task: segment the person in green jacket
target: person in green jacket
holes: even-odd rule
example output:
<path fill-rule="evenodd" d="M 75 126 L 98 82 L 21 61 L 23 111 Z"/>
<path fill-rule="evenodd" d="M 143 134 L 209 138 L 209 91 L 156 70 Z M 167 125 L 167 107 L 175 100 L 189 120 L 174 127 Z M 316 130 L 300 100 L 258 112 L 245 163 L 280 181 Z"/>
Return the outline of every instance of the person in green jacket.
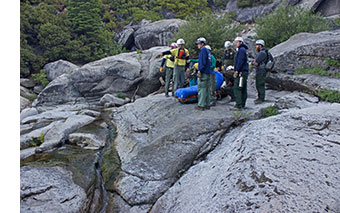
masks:
<path fill-rule="evenodd" d="M 210 75 L 210 102 L 209 106 L 215 106 L 216 104 L 217 97 L 216 96 L 216 75 L 215 71 L 216 63 L 216 59 L 211 53 L 211 58 Z M 211 47 L 208 45 L 204 46 L 210 51 L 211 51 Z"/>
<path fill-rule="evenodd" d="M 173 78 L 174 61 L 174 57 L 170 55 L 165 55 L 163 58 L 160 68 L 160 72 L 163 72 L 163 67 L 165 63 L 165 75 L 166 73 L 165 80 L 165 96 L 168 97 L 170 96 L 168 94 L 170 82 Z M 177 44 L 175 43 L 173 43 L 170 45 L 171 49 L 177 48 Z M 174 96 L 174 88 L 172 91 L 172 96 Z"/>
<path fill-rule="evenodd" d="M 256 43 L 256 50 L 258 53 L 253 63 L 255 65 L 256 69 L 256 87 L 258 94 L 258 98 L 253 102 L 256 104 L 260 104 L 264 103 L 265 99 L 265 87 L 266 73 L 265 64 L 268 60 L 268 55 L 267 51 L 265 47 L 265 42 L 262 40 L 257 40 Z"/>
<path fill-rule="evenodd" d="M 229 66 L 234 66 L 234 58 L 236 54 L 236 52 L 232 47 L 232 43 L 230 41 L 226 41 L 224 45 L 225 48 L 223 62 L 224 68 L 227 68 Z"/>

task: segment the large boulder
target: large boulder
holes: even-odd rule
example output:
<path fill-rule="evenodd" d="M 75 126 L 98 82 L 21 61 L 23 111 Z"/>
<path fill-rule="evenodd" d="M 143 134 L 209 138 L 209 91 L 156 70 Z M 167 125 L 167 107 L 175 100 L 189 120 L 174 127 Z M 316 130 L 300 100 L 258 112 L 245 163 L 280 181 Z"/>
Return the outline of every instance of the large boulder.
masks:
<path fill-rule="evenodd" d="M 323 0 L 325 1 L 321 1 L 315 8 L 315 12 L 319 12 L 320 13 L 324 16 L 331 16 L 340 14 L 340 1 L 338 0 Z"/>
<path fill-rule="evenodd" d="M 105 58 L 85 65 L 71 73 L 61 75 L 46 86 L 42 92 L 38 96 L 33 104 L 34 106 L 51 105 L 50 106 L 67 103 L 87 103 L 95 105 L 99 105 L 100 99 L 106 94 L 111 94 L 120 92 L 130 97 L 137 92 L 137 95 L 145 96 L 159 89 L 161 85 L 158 78 L 163 75 L 159 71 L 161 59 L 156 57 L 161 53 L 169 48 L 165 47 L 155 47 L 141 53 L 134 52 L 121 54 Z"/>
<path fill-rule="evenodd" d="M 325 68 L 327 67 L 325 58 L 340 59 L 340 30 L 336 30 L 334 31 L 325 31 L 317 33 L 300 33 L 293 36 L 288 40 L 270 49 L 270 51 L 275 59 L 275 65 L 274 69 L 281 72 L 288 71 L 295 71 L 300 68 L 305 68 L 316 67 L 320 66 Z"/>
<path fill-rule="evenodd" d="M 339 212 L 340 181 L 338 174 L 340 163 L 339 155 L 340 149 L 339 143 L 340 137 L 340 104 L 320 104 L 314 107 L 297 110 L 260 120 L 250 122 L 229 132 L 223 139 L 221 144 L 207 156 L 205 160 L 190 168 L 152 207 L 151 213 L 170 212 L 313 212 Z"/>
<path fill-rule="evenodd" d="M 218 144 L 225 133 L 235 122 L 239 122 L 244 118 L 251 118 L 260 117 L 259 111 L 269 105 L 269 103 L 254 106 L 252 103 L 254 99 L 251 99 L 247 105 L 252 112 L 251 114 L 246 111 L 239 114 L 230 113 L 233 103 L 219 104 L 211 110 L 202 112 L 194 109 L 195 105 L 185 105 L 178 103 L 174 98 L 166 98 L 163 93 L 156 95 L 150 95 L 145 98 L 138 99 L 132 104 L 125 105 L 116 109 L 113 115 L 113 121 L 117 128 L 117 136 L 115 140 L 115 146 L 121 161 L 121 171 L 114 184 L 111 188 L 119 194 L 129 205 L 136 206 L 142 204 L 151 204 L 157 200 L 194 161 L 196 159 L 204 158 L 205 154 L 211 150 Z"/>
<path fill-rule="evenodd" d="M 70 62 L 63 60 L 57 60 L 59 61 L 52 62 L 45 65 L 44 68 L 46 71 L 46 76 L 49 81 L 51 81 L 55 79 L 63 74 L 68 73 L 70 73 L 77 70 L 79 67 L 75 65 Z"/>
<path fill-rule="evenodd" d="M 166 19 L 153 22 L 147 20 L 143 20 L 139 23 L 135 25 L 130 24 L 124 27 L 121 32 L 119 32 L 115 38 L 116 41 L 124 47 L 130 50 L 135 49 L 145 50 L 157 46 L 168 46 L 172 42 L 168 41 L 168 40 L 173 38 L 174 32 L 178 30 L 180 26 L 186 23 L 186 21 L 179 19 Z"/>
<path fill-rule="evenodd" d="M 178 19 L 164 19 L 166 20 L 162 20 L 154 22 L 153 22 L 147 25 L 145 25 L 138 29 L 134 34 L 134 38 L 136 46 L 139 49 L 145 50 L 156 46 L 169 46 L 170 42 L 168 40 L 173 38 L 173 36 L 174 32 L 178 30 L 182 25 L 186 23 L 185 21 Z"/>

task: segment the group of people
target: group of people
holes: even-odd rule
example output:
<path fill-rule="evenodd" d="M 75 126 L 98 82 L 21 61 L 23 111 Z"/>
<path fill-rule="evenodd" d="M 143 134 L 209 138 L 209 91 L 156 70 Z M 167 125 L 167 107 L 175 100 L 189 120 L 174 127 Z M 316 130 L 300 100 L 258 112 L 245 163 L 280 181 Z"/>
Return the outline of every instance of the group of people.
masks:
<path fill-rule="evenodd" d="M 247 99 L 247 83 L 249 71 L 249 66 L 252 65 L 256 68 L 256 88 L 258 93 L 258 97 L 253 103 L 260 104 L 265 101 L 265 86 L 266 70 L 265 66 L 268 61 L 268 52 L 265 47 L 265 42 L 262 40 L 256 40 L 256 48 L 257 54 L 255 59 L 250 65 L 248 59 L 247 47 L 242 37 L 236 37 L 234 41 L 235 49 L 231 41 L 226 41 L 224 45 L 225 49 L 224 56 L 222 61 L 216 61 L 216 59 L 211 53 L 211 48 L 204 37 L 199 37 L 195 43 L 200 51 L 198 59 L 190 59 L 188 50 L 184 46 L 186 42 L 182 39 L 178 39 L 176 43 L 171 43 L 171 49 L 160 54 L 160 56 L 164 56 L 159 72 L 163 72 L 165 64 L 165 96 L 169 97 L 169 91 L 170 81 L 173 80 L 172 96 L 175 96 L 176 89 L 184 87 L 186 74 L 190 73 L 189 67 L 191 63 L 195 63 L 193 66 L 196 72 L 189 74 L 189 86 L 198 84 L 197 88 L 198 96 L 198 103 L 195 108 L 198 110 L 208 110 L 212 106 L 216 105 L 217 96 L 228 95 L 231 97 L 231 101 L 235 101 L 235 105 L 232 110 L 237 111 L 245 108 Z M 216 91 L 216 72 L 223 73 L 224 81 L 220 89 Z"/>

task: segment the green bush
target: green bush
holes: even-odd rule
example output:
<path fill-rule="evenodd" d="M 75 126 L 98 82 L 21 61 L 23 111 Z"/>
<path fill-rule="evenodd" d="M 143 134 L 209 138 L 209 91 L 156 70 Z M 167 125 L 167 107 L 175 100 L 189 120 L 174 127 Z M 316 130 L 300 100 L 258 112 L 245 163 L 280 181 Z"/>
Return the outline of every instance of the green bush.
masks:
<path fill-rule="evenodd" d="M 49 82 L 46 77 L 46 69 L 45 71 L 44 69 L 39 72 L 41 73 L 33 74 L 32 73 L 32 77 L 35 82 L 42 85 L 44 87 L 46 87 L 47 86 Z"/>
<path fill-rule="evenodd" d="M 201 17 L 194 18 L 187 23 L 189 24 L 182 25 L 178 31 L 174 34 L 175 39 L 172 41 L 174 41 L 182 37 L 185 41 L 185 46 L 189 51 L 191 58 L 198 57 L 199 53 L 199 50 L 195 44 L 196 40 L 200 37 L 205 37 L 208 43 L 212 49 L 212 53 L 216 59 L 223 57 L 224 47 L 224 42 L 227 40 L 233 40 L 239 32 L 243 29 L 240 25 L 232 24 L 231 18 L 226 17 L 216 18 L 212 15 L 206 14 Z"/>
<path fill-rule="evenodd" d="M 264 109 L 264 117 L 268 117 L 273 116 L 278 114 L 278 110 L 276 106 L 270 106 Z"/>
<path fill-rule="evenodd" d="M 334 90 L 332 90 L 322 89 L 321 91 L 317 93 L 317 96 L 321 98 L 319 99 L 326 101 L 334 103 L 340 103 L 340 93 L 338 91 Z"/>
<path fill-rule="evenodd" d="M 30 140 L 30 145 L 34 147 L 39 146 L 43 143 L 44 143 L 44 139 L 45 135 L 44 133 L 40 133 L 42 134 L 37 138 L 32 138 L 31 142 Z"/>
<path fill-rule="evenodd" d="M 324 18 L 319 14 L 314 14 L 309 10 L 298 7 L 289 6 L 285 5 L 286 6 L 281 6 L 273 13 L 268 14 L 264 17 L 256 19 L 255 21 L 258 26 L 255 30 L 258 36 L 258 38 L 262 39 L 266 42 L 266 46 L 270 48 L 290 38 L 291 36 L 301 32 L 307 32 L 314 33 L 330 29 L 330 24 L 324 20 Z"/>
<path fill-rule="evenodd" d="M 256 6 L 262 4 L 269 4 L 273 2 L 273 0 L 238 0 L 237 3 L 237 7 L 240 8 L 247 7 L 251 7 Z"/>
<path fill-rule="evenodd" d="M 333 67 L 340 67 L 340 60 L 330 58 L 326 58 L 326 65 Z"/>
<path fill-rule="evenodd" d="M 321 67 L 316 67 L 312 68 L 302 68 L 296 69 L 298 70 L 294 73 L 298 75 L 301 74 L 311 74 L 323 76 L 330 76 L 330 73 L 325 70 Z"/>

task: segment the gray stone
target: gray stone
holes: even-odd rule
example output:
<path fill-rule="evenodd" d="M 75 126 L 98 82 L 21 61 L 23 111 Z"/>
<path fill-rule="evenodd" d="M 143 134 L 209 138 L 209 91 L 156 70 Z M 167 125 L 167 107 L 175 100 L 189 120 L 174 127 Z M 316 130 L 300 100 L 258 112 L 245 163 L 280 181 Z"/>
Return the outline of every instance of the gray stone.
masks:
<path fill-rule="evenodd" d="M 20 97 L 20 111 L 21 111 L 27 107 L 31 105 L 31 102 L 27 99 L 21 96 Z"/>
<path fill-rule="evenodd" d="M 24 134 L 20 135 L 20 148 L 22 149 L 27 148 L 31 146 L 30 142 L 34 139 L 41 137 L 42 135 L 46 135 L 47 132 L 53 128 L 54 128 L 58 125 L 64 122 L 62 121 L 55 121 L 44 127 L 37 129 L 34 130 L 26 134 Z"/>
<path fill-rule="evenodd" d="M 27 118 L 22 119 L 21 123 L 24 124 L 26 124 L 34 122 L 40 123 L 40 122 L 57 120 L 60 119 L 65 119 L 72 115 L 74 115 L 78 112 L 74 111 L 64 111 L 54 110 L 50 110 L 48 111 L 42 112 L 42 113 L 26 117 Z"/>
<path fill-rule="evenodd" d="M 95 135 L 94 134 L 84 133 L 73 133 L 68 136 L 68 140 L 71 144 L 75 144 L 85 149 L 90 149 L 94 150 L 99 149 L 105 146 L 106 142 L 107 141 L 103 140 Z"/>
<path fill-rule="evenodd" d="M 80 68 L 70 62 L 62 60 L 57 60 L 59 61 L 52 62 L 45 65 L 44 68 L 46 71 L 46 76 L 49 81 L 51 81 L 62 75 L 66 73 L 70 73 Z"/>
<path fill-rule="evenodd" d="M 186 21 L 178 19 L 167 19 L 163 20 L 157 21 L 143 26 L 137 30 L 134 34 L 135 38 L 134 37 L 136 47 L 139 49 L 144 50 L 157 46 L 169 46 L 171 42 L 167 40 L 169 40 L 173 38 L 174 32 L 178 30 L 182 25 L 186 23 Z"/>
<path fill-rule="evenodd" d="M 36 151 L 38 152 L 42 152 L 53 148 L 63 144 L 70 134 L 80 128 L 88 124 L 89 124 L 95 120 L 93 117 L 85 115 L 71 115 L 71 116 L 67 118 L 64 122 L 60 122 L 47 132 L 44 138 L 44 143 L 39 146 Z"/>
<path fill-rule="evenodd" d="M 99 118 L 101 114 L 100 112 L 92 110 L 85 109 L 83 110 L 82 110 L 78 113 L 76 114 L 81 115 L 87 115 L 92 117 Z"/>
<path fill-rule="evenodd" d="M 134 46 L 134 29 L 132 27 L 128 26 L 126 27 L 124 27 L 122 31 L 119 33 L 118 33 L 116 38 L 115 38 L 118 42 L 120 44 L 125 48 L 130 49 Z"/>
<path fill-rule="evenodd" d="M 315 7 L 314 6 L 315 10 L 313 11 L 321 13 L 321 15 L 328 17 L 328 16 L 339 15 L 340 13 L 340 1 L 338 0 L 323 0 L 325 1 L 321 1 L 321 3 Z"/>
<path fill-rule="evenodd" d="M 269 75 L 266 80 L 268 88 L 271 88 L 277 90 L 299 91 L 304 92 L 308 92 L 313 94 L 317 94 L 321 89 L 335 90 L 340 92 L 340 78 L 334 78 L 316 75 L 307 74 L 299 75 L 288 75 L 280 73 L 275 74 L 273 73 Z"/>
<path fill-rule="evenodd" d="M 35 83 L 33 79 L 21 78 L 20 79 L 20 85 L 27 88 L 33 88 L 35 85 Z"/>
<path fill-rule="evenodd" d="M 20 114 L 20 122 L 25 118 L 31 116 L 37 115 L 39 113 L 36 108 L 27 108 L 23 110 L 22 110 Z"/>
<path fill-rule="evenodd" d="M 37 106 L 54 106 L 62 104 L 81 104 L 98 105 L 101 98 L 106 94 L 111 94 L 121 92 L 128 96 L 135 94 L 136 90 L 139 95 L 145 96 L 159 89 L 160 85 L 158 79 L 162 74 L 156 71 L 159 67 L 161 62 L 160 58 L 155 57 L 169 48 L 167 47 L 156 47 L 139 54 L 135 52 L 129 53 L 124 53 L 99 60 L 85 65 L 74 72 L 60 76 L 51 82 L 38 96 L 32 105 Z"/>
<path fill-rule="evenodd" d="M 340 104 L 320 104 L 316 106 L 299 110 L 291 110 L 290 112 L 260 120 L 250 122 L 229 132 L 224 138 L 221 144 L 207 156 L 205 160 L 190 168 L 153 206 L 151 212 L 278 212 L 322 212 L 326 211 L 335 212 L 339 211 L 340 181 L 338 175 L 340 164 L 339 156 L 340 148 L 339 144 L 340 138 Z"/>
<path fill-rule="evenodd" d="M 275 65 L 274 70 L 282 72 L 285 71 L 295 71 L 300 68 L 305 68 L 316 67 L 320 66 L 326 68 L 328 67 L 325 63 L 325 58 L 331 58 L 336 59 L 340 58 L 340 30 L 333 31 L 325 31 L 317 33 L 300 33 L 293 36 L 288 40 L 270 49 L 270 51 L 275 59 Z"/>
<path fill-rule="evenodd" d="M 86 191 L 72 181 L 72 176 L 70 172 L 65 170 L 60 167 L 33 167 L 25 166 L 20 168 L 20 212 L 25 212 L 85 212 L 87 198 Z"/>
<path fill-rule="evenodd" d="M 230 110 L 234 103 L 220 104 L 208 111 L 202 112 L 194 109 L 195 105 L 185 105 L 178 103 L 174 98 L 166 98 L 163 93 L 158 95 L 151 95 L 137 100 L 132 104 L 128 104 L 118 108 L 113 113 L 113 123 L 115 123 L 117 128 L 117 136 L 115 140 L 115 145 L 121 161 L 121 173 L 115 183 L 115 189 L 130 205 L 151 204 L 172 184 L 179 174 L 185 170 L 196 160 L 202 157 L 217 145 L 228 128 L 236 122 L 241 122 L 242 119 L 256 119 L 262 116 L 258 112 L 262 109 L 270 105 L 270 103 L 266 103 L 262 105 L 256 105 L 252 104 L 254 99 L 249 100 L 247 106 L 249 110 L 236 114 L 231 113 Z"/>
<path fill-rule="evenodd" d="M 22 86 L 20 86 L 20 96 L 21 96 L 29 100 L 32 100 L 36 98 L 36 95 L 33 91 L 26 88 Z"/>
<path fill-rule="evenodd" d="M 293 92 L 293 93 L 280 97 L 275 103 L 276 106 L 280 109 L 299 109 L 311 107 L 316 105 L 315 104 L 319 102 L 319 98 L 305 93 L 297 92 Z"/>
<path fill-rule="evenodd" d="M 36 85 L 38 86 L 34 86 L 33 91 L 37 94 L 39 94 L 42 90 L 43 92 L 44 87 L 41 85 Z"/>
<path fill-rule="evenodd" d="M 108 107 L 117 106 L 121 106 L 125 104 L 125 100 L 114 96 L 114 95 L 109 94 L 105 94 L 100 100 L 100 104 L 105 105 L 106 109 Z"/>

